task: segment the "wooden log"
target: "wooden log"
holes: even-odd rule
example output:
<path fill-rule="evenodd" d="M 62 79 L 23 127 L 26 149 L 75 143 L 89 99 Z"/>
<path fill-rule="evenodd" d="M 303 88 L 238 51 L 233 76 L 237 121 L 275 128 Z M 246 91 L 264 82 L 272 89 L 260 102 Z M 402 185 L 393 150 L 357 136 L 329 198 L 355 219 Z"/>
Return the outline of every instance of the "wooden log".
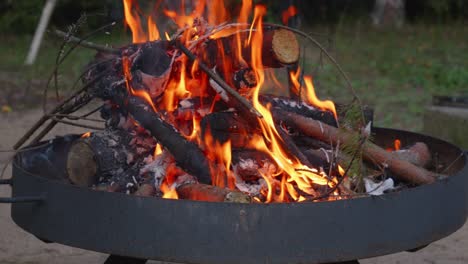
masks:
<path fill-rule="evenodd" d="M 276 29 L 269 27 L 265 27 L 263 32 L 262 51 L 262 63 L 264 67 L 271 68 L 278 68 L 297 63 L 299 59 L 300 51 L 299 43 L 294 33 L 288 30 L 282 29 Z M 226 63 L 226 58 L 233 58 L 237 56 L 238 48 L 237 35 L 230 35 L 209 40 L 206 44 L 206 48 L 197 52 L 198 56 L 204 55 L 203 58 L 208 59 L 210 66 L 218 65 L 221 66 Z M 247 64 L 251 65 L 252 58 L 251 57 L 252 49 L 251 45 L 242 45 L 249 39 L 249 35 L 248 31 L 243 33 L 240 33 L 242 57 Z M 234 61 L 230 63 L 233 66 L 239 65 L 241 61 Z M 259 33 L 253 31 L 250 39 L 254 39 L 254 35 Z"/>
<path fill-rule="evenodd" d="M 400 159 L 393 154 L 370 142 L 365 142 L 362 147 L 363 154 L 363 158 L 368 161 L 381 167 L 388 168 L 395 176 L 404 181 L 419 185 L 431 183 L 435 181 L 438 175 L 423 168 L 418 167 L 406 161 Z M 356 132 L 350 131 L 343 131 L 315 120 L 291 113 L 277 111 L 274 113 L 277 120 L 281 120 L 287 124 L 292 126 L 301 132 L 307 135 L 325 142 L 331 142 L 336 145 L 339 142 L 350 142 L 358 136 Z"/>
<path fill-rule="evenodd" d="M 284 111 L 294 113 L 306 117 L 312 118 L 320 121 L 326 124 L 337 127 L 337 123 L 332 112 L 319 109 L 307 104 L 300 100 L 296 100 L 284 97 L 278 96 L 266 95 L 262 95 L 258 98 L 263 105 L 271 104 L 272 108 L 277 109 Z"/>
<path fill-rule="evenodd" d="M 251 199 L 249 195 L 243 193 L 238 191 L 221 188 L 215 186 L 197 183 L 190 183 L 179 186 L 176 190 L 178 195 L 180 199 L 184 199 L 201 201 L 218 202 L 248 203 L 250 203 Z"/>
<path fill-rule="evenodd" d="M 66 168 L 68 175 L 69 180 L 74 184 L 79 186 L 86 187 L 91 186 L 97 182 L 97 175 L 98 167 L 94 158 L 94 152 L 92 148 L 86 140 L 79 140 L 71 146 L 69 151 L 66 164 Z"/>
<path fill-rule="evenodd" d="M 172 154 L 178 166 L 191 175 L 196 176 L 201 183 L 211 184 L 211 176 L 207 159 L 206 158 L 201 150 L 195 143 L 187 141 L 173 126 L 163 120 L 159 115 L 159 114 L 153 111 L 151 106 L 144 100 L 138 97 L 130 96 L 125 100 L 119 100 L 121 106 L 126 109 L 139 124 L 143 127 Z"/>
<path fill-rule="evenodd" d="M 70 148 L 67 156 L 66 167 L 69 180 L 74 184 L 80 186 L 91 186 L 98 183 L 99 178 L 104 181 L 121 171 L 130 168 L 128 157 L 130 155 L 136 159 L 136 154 L 132 152 L 129 142 L 132 138 L 125 131 L 117 130 L 110 132 L 96 132 L 87 137 L 83 137 L 76 140 Z M 142 159 L 146 153 L 142 153 Z"/>
<path fill-rule="evenodd" d="M 408 148 L 395 151 L 393 151 L 393 154 L 402 160 L 405 160 L 417 166 L 426 168 L 430 165 L 432 158 L 431 159 L 431 154 L 428 147 L 425 143 L 421 142 L 417 142 Z"/>

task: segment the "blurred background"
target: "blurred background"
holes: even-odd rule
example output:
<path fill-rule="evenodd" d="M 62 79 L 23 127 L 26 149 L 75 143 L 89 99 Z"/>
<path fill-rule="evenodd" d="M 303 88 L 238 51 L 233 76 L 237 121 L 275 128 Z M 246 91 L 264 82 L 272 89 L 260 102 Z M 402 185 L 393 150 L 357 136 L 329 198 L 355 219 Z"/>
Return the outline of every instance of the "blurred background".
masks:
<path fill-rule="evenodd" d="M 423 117 L 425 106 L 431 104 L 432 95 L 464 95 L 468 90 L 468 28 L 466 24 L 468 17 L 468 0 L 316 0 L 312 1 L 298 0 L 279 1 L 263 0 L 269 11 L 267 18 L 269 22 L 281 23 L 281 13 L 291 4 L 297 6 L 299 13 L 289 21 L 290 25 L 311 33 L 328 49 L 349 75 L 358 94 L 364 102 L 375 109 L 377 125 L 419 131 L 423 130 Z M 45 83 L 53 69 L 62 40 L 46 33 L 35 62 L 32 66 L 24 66 L 25 59 L 46 0 L 0 0 L 0 104 L 3 112 L 18 111 L 37 106 Z M 93 35 L 90 40 L 97 43 L 118 46 L 132 42 L 130 32 L 123 22 L 123 2 L 116 0 L 95 1 L 79 0 L 57 0 L 47 29 L 57 28 L 66 31 L 69 26 L 75 24 L 82 15 L 86 13 L 86 22 L 81 24 L 77 35 L 84 35 L 113 20 L 118 24 L 109 31 Z M 333 66 L 309 45 L 305 52 L 303 64 L 306 71 L 314 75 L 315 84 L 320 96 L 339 100 L 349 98 L 350 94 Z M 79 48 L 69 58 L 59 70 L 61 86 L 65 90 L 76 80 L 84 66 L 95 53 L 91 50 Z M 142 13 L 159 12 L 165 8 L 178 9 L 177 1 L 139 1 Z M 240 7 L 241 0 L 226 0 L 225 4 L 233 10 Z M 169 27 L 166 19 L 160 16 L 158 23 Z M 161 4 L 156 10 L 154 4 Z M 191 5 L 185 5 L 186 10 Z"/>

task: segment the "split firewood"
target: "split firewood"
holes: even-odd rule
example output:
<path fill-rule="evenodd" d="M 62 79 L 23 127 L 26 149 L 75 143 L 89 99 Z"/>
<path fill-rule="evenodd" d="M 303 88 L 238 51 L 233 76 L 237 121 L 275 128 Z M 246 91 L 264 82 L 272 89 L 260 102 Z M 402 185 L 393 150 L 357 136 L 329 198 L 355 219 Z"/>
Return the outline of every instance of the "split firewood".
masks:
<path fill-rule="evenodd" d="M 363 158 L 372 163 L 380 167 L 388 168 L 395 176 L 402 180 L 415 184 L 426 184 L 434 182 L 438 176 L 438 175 L 423 168 L 418 167 L 407 161 L 400 159 L 395 155 L 370 142 L 365 142 L 362 147 L 363 154 Z M 326 142 L 331 142 L 334 144 L 341 142 L 345 143 L 350 142 L 352 138 L 356 138 L 356 132 L 338 130 L 337 128 L 327 125 L 315 120 L 291 113 L 277 111 L 275 116 L 277 120 L 281 120 L 287 124 L 307 135 Z"/>
<path fill-rule="evenodd" d="M 210 185 L 195 183 L 189 183 L 179 186 L 176 190 L 179 198 L 184 199 L 201 201 L 220 202 L 248 203 L 252 202 L 250 196 L 241 192 L 218 187 Z"/>

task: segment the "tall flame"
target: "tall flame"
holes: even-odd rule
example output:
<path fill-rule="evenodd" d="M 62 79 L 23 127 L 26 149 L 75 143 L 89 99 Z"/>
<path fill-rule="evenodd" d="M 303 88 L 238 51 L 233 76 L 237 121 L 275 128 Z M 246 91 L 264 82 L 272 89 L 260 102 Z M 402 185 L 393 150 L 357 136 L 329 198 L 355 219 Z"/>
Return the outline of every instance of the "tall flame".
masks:
<path fill-rule="evenodd" d="M 124 4 L 125 23 L 131 28 L 133 39 L 133 43 L 137 43 L 146 42 L 147 40 L 146 34 L 144 32 L 141 26 L 141 22 L 139 14 L 136 10 L 138 9 L 138 5 L 137 0 L 124 0 L 123 4 Z"/>
<path fill-rule="evenodd" d="M 318 99 L 315 93 L 315 90 L 312 82 L 312 78 L 309 76 L 305 76 L 304 79 L 305 84 L 306 88 L 306 92 L 305 94 L 307 102 L 313 106 L 315 106 L 322 110 L 326 110 L 331 112 L 333 113 L 336 120 L 338 119 L 336 110 L 335 105 L 332 101 L 328 100 L 322 101 Z"/>
<path fill-rule="evenodd" d="M 270 105 L 262 105 L 258 99 L 266 81 L 272 81 L 277 87 L 281 86 L 274 75 L 265 73 L 262 60 L 262 50 L 264 34 L 263 18 L 266 14 L 266 7 L 262 5 L 254 6 L 252 24 L 248 29 L 245 24 L 249 22 L 253 5 L 252 0 L 242 0 L 242 6 L 235 25 L 219 31 L 210 25 L 219 25 L 227 21 L 230 14 L 226 9 L 223 0 L 199 0 L 192 12 L 186 12 L 185 0 L 180 7 L 181 13 L 168 9 L 162 10 L 165 16 L 172 19 L 182 33 L 181 40 L 187 45 L 212 32 L 209 38 L 214 40 L 235 34 L 231 53 L 227 53 L 223 41 L 216 41 L 218 54 L 215 54 L 218 62 L 216 70 L 225 77 L 228 84 L 232 81 L 228 78 L 236 67 L 250 67 L 256 76 L 256 86 L 245 96 L 250 98 L 253 106 L 264 117 L 257 119 L 262 134 L 248 135 L 248 147 L 267 154 L 275 164 L 276 171 L 262 171 L 261 174 L 266 186 L 262 191 L 267 202 L 305 201 L 307 195 L 314 196 L 318 195 L 315 189 L 317 185 L 333 188 L 337 183 L 336 179 L 314 168 L 310 168 L 301 163 L 299 159 L 291 154 L 279 132 L 270 109 Z M 206 96 L 209 79 L 205 75 L 201 75 L 198 63 L 192 63 L 184 56 L 176 57 L 177 70 L 171 73 L 171 77 L 165 85 L 163 94 L 155 105 L 149 93 L 142 89 L 134 89 L 132 85 L 131 58 L 124 56 L 122 60 L 123 73 L 129 94 L 140 97 L 151 106 L 153 111 L 163 110 L 170 115 L 177 110 L 182 99 Z M 231 140 L 220 143 L 208 132 L 201 138 L 200 121 L 203 115 L 193 112 L 185 117 L 184 130 L 185 138 L 204 147 L 204 153 L 209 161 L 213 185 L 234 189 L 236 182 L 234 173 L 231 169 L 232 155 Z M 141 13 L 138 8 L 137 0 L 123 0 L 126 24 L 131 28 L 134 43 L 157 40 L 161 39 L 160 32 L 153 15 L 146 16 L 147 33 L 141 26 Z M 316 97 L 311 77 L 304 77 L 305 86 L 304 99 L 308 104 L 324 110 L 331 111 L 337 117 L 333 102 L 320 100 Z M 178 199 L 174 185 L 181 170 L 168 165 L 165 178 L 160 187 L 164 198 Z M 291 74 L 291 80 L 298 92 L 300 88 L 300 70 Z M 298 12 L 295 7 L 290 7 L 282 16 L 284 23 Z M 213 112 L 219 94 L 207 106 L 209 113 Z M 206 10 L 209 27 L 203 20 L 198 19 Z M 158 143 L 154 150 L 154 157 L 163 151 Z M 163 38 L 169 40 L 169 33 L 165 31 Z M 245 56 L 250 59 L 250 65 L 246 61 Z M 338 167 L 339 172 L 343 174 L 343 169 Z M 250 131 L 241 131 L 241 134 L 246 134 Z M 245 54 L 248 49 L 251 54 Z"/>

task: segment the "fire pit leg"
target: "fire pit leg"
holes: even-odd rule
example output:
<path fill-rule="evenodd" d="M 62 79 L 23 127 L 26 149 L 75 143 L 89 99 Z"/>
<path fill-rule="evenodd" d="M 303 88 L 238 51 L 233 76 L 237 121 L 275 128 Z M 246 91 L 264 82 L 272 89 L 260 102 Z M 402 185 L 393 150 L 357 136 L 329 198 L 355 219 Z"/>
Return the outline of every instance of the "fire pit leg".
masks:
<path fill-rule="evenodd" d="M 144 264 L 148 261 L 144 259 L 139 259 L 130 257 L 126 257 L 114 255 L 110 255 L 106 260 L 104 263 L 105 264 Z"/>

